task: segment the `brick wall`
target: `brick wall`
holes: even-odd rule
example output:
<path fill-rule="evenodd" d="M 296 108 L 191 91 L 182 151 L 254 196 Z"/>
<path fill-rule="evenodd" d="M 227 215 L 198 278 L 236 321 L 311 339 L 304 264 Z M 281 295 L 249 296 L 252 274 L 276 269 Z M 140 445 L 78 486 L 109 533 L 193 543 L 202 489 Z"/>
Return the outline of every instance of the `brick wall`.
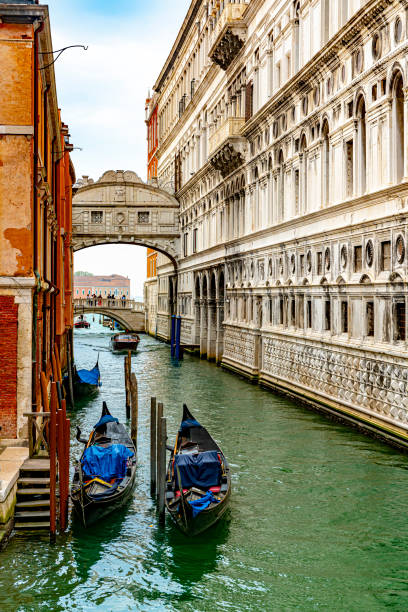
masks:
<path fill-rule="evenodd" d="M 0 296 L 0 425 L 2 428 L 0 432 L 0 437 L 5 438 L 17 438 L 17 433 L 17 351 L 18 313 L 18 306 L 14 302 L 14 297 L 10 296 Z"/>

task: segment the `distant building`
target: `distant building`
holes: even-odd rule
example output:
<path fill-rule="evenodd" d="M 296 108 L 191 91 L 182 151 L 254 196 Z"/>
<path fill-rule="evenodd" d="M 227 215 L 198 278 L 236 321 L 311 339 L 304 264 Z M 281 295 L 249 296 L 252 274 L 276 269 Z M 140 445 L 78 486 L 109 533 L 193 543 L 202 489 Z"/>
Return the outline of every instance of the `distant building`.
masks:
<path fill-rule="evenodd" d="M 88 295 L 97 294 L 95 295 L 105 297 L 109 294 L 112 294 L 119 298 L 123 296 L 129 297 L 130 293 L 130 279 L 122 276 L 114 274 L 114 275 L 104 276 L 84 275 L 78 276 L 74 275 L 74 299 L 86 299 Z"/>

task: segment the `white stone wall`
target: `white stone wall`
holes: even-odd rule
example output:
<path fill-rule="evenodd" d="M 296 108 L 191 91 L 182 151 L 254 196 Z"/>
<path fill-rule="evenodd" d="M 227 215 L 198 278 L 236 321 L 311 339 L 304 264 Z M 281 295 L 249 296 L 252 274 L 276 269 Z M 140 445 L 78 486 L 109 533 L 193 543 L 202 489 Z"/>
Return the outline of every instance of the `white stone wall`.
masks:
<path fill-rule="evenodd" d="M 407 76 L 408 27 L 407 10 L 402 2 L 325 0 L 298 2 L 250 1 L 242 10 L 242 3 L 221 3 L 220 10 L 210 1 L 208 15 L 203 1 L 179 49 L 170 55 L 171 66 L 165 66 L 157 82 L 159 117 L 159 182 L 173 184 L 180 204 L 181 247 L 177 278 L 177 310 L 183 316 L 182 339 L 205 355 L 260 381 L 282 387 L 383 426 L 390 425 L 402 436 L 408 427 L 404 411 L 408 404 L 405 382 L 408 360 L 407 298 L 408 114 Z M 158 295 L 162 337 L 168 329 L 171 297 L 168 290 L 172 271 L 158 265 Z M 240 4 L 239 19 L 231 19 L 231 5 Z M 192 97 L 186 90 L 191 75 L 195 80 Z M 224 35 L 232 44 L 223 47 L 219 43 Z"/>

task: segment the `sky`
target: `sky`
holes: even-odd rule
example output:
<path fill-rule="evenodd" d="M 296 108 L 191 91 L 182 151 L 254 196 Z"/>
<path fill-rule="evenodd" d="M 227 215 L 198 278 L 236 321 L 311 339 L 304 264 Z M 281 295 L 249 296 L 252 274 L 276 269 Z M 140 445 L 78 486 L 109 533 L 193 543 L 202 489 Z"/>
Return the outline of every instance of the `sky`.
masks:
<path fill-rule="evenodd" d="M 88 51 L 76 48 L 65 51 L 55 64 L 58 100 L 62 113 L 62 120 L 70 127 L 71 143 L 83 150 L 75 149 L 72 154 L 77 178 L 87 175 L 96 180 L 108 169 L 134 170 L 142 179 L 146 180 L 146 146 L 145 101 L 170 51 L 190 4 L 189 0 L 66 0 L 48 0 L 54 50 L 76 44 L 88 46 Z M 142 296 L 146 265 L 146 248 L 123 245 L 111 245 L 86 249 L 75 254 L 74 263 L 75 270 L 85 270 L 97 274 L 119 273 L 130 277 L 132 294 Z"/>

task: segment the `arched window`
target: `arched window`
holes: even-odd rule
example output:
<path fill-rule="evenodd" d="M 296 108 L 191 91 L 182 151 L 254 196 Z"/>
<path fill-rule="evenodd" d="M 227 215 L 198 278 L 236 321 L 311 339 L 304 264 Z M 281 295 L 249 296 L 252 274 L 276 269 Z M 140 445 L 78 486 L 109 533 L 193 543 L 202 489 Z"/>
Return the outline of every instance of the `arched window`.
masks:
<path fill-rule="evenodd" d="M 396 183 L 400 183 L 404 176 L 404 104 L 403 81 L 401 73 L 399 71 L 394 77 L 391 87 L 392 97 L 392 121 L 393 153 L 392 166 L 394 169 L 394 180 Z"/>
<path fill-rule="evenodd" d="M 306 213 L 308 206 L 308 201 L 307 194 L 308 190 L 307 177 L 307 144 L 306 137 L 303 133 L 300 143 L 300 181 L 299 183 L 300 195 L 299 199 L 300 203 L 300 213 Z"/>
<path fill-rule="evenodd" d="M 294 13 L 295 17 L 294 22 L 294 46 L 295 50 L 294 57 L 294 73 L 298 72 L 300 68 L 300 58 L 301 54 L 300 49 L 300 2 L 295 2 Z"/>
<path fill-rule="evenodd" d="M 327 206 L 330 202 L 330 174 L 331 170 L 330 163 L 330 154 L 329 131 L 329 126 L 327 121 L 325 121 L 322 130 L 322 139 L 323 143 L 322 150 L 322 169 L 323 199 L 323 206 Z"/>
<path fill-rule="evenodd" d="M 366 107 L 364 98 L 362 95 L 357 102 L 357 146 L 358 178 L 358 194 L 361 195 L 365 193 L 366 189 Z"/>
<path fill-rule="evenodd" d="M 278 221 L 282 221 L 284 218 L 284 210 L 285 188 L 284 163 L 284 156 L 281 148 L 278 155 L 278 165 L 277 188 L 277 197 Z"/>

